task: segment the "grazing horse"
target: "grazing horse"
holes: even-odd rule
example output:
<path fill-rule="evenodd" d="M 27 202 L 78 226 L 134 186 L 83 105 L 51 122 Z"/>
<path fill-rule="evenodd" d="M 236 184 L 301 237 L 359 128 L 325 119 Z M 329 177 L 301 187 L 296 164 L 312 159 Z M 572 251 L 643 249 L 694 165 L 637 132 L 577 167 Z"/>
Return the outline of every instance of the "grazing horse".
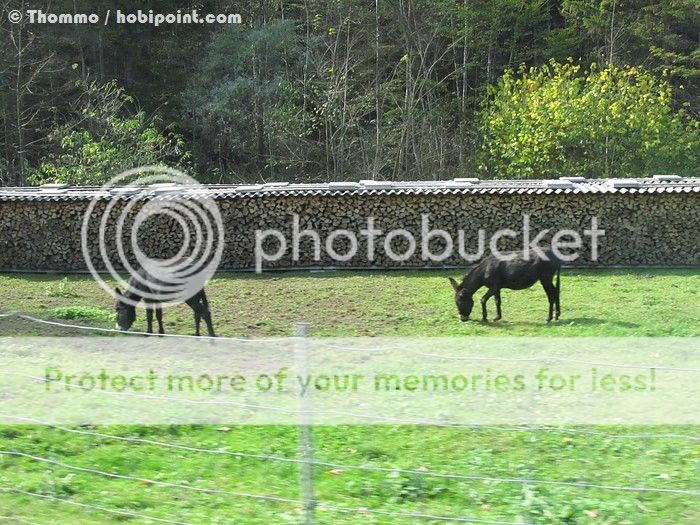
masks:
<path fill-rule="evenodd" d="M 117 329 L 126 331 L 131 327 L 136 318 L 136 309 L 134 305 L 143 299 L 145 304 L 147 319 L 147 333 L 153 333 L 152 328 L 153 317 L 154 313 L 158 324 L 158 334 L 165 334 L 162 319 L 162 307 L 156 300 L 143 298 L 144 294 L 152 296 L 158 293 L 146 283 L 154 282 L 144 268 L 140 268 L 137 273 L 140 279 L 132 275 L 127 284 L 127 289 L 122 293 L 118 287 L 115 291 L 117 299 L 116 305 L 117 321 Z M 196 335 L 200 336 L 200 321 L 204 319 L 210 337 L 216 337 L 213 327 L 207 299 L 203 288 L 184 302 L 194 311 Z"/>
<path fill-rule="evenodd" d="M 490 297 L 495 297 L 497 314 L 493 321 L 500 320 L 502 316 L 500 292 L 502 288 L 517 290 L 525 289 L 531 287 L 535 282 L 540 281 L 547 295 L 549 302 L 549 308 L 548 323 L 554 318 L 559 320 L 560 312 L 560 275 L 561 261 L 557 259 L 551 251 L 545 251 L 543 256 L 531 252 L 527 258 L 524 251 L 501 255 L 507 256 L 508 260 L 491 255 L 485 257 L 459 284 L 454 278 L 449 278 L 455 293 L 455 300 L 461 321 L 467 321 L 474 305 L 473 294 L 482 287 L 487 287 L 487 291 L 481 299 L 482 313 L 482 322 L 487 321 L 487 311 L 486 304 Z M 553 283 L 553 278 L 556 273 L 556 287 Z"/>

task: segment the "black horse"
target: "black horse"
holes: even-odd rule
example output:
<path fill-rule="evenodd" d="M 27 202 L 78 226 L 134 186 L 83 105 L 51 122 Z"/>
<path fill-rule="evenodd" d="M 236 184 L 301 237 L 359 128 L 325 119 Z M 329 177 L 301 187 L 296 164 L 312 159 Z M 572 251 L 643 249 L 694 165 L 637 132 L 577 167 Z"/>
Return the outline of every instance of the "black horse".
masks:
<path fill-rule="evenodd" d="M 535 253 L 529 253 L 526 259 L 525 251 L 506 253 L 507 259 L 490 255 L 486 257 L 459 283 L 454 278 L 449 278 L 455 293 L 455 300 L 459 313 L 461 321 L 467 321 L 474 305 L 473 294 L 482 287 L 488 287 L 486 294 L 481 298 L 482 312 L 482 321 L 487 321 L 487 312 L 486 305 L 489 298 L 495 297 L 497 315 L 494 321 L 501 319 L 501 299 L 500 292 L 502 288 L 518 290 L 529 288 L 537 281 L 541 282 L 549 301 L 549 313 L 547 322 L 551 321 L 553 317 L 559 320 L 560 312 L 560 275 L 561 261 L 557 259 L 551 251 L 544 251 L 544 257 Z M 556 273 L 556 287 L 553 283 L 553 278 Z"/>
<path fill-rule="evenodd" d="M 144 299 L 147 318 L 147 333 L 153 333 L 152 326 L 154 313 L 158 324 L 158 334 L 165 334 L 162 319 L 162 308 L 159 302 L 149 298 L 144 298 L 144 294 L 151 297 L 157 296 L 157 290 L 147 284 L 156 282 L 143 267 L 137 271 L 138 276 L 132 276 L 127 283 L 127 289 L 122 293 L 118 287 L 115 291 L 117 299 L 116 305 L 117 321 L 117 328 L 126 331 L 131 327 L 136 318 L 136 309 L 134 305 Z M 210 338 L 216 336 L 213 327 L 208 302 L 203 288 L 184 302 L 194 311 L 196 335 L 200 336 L 200 323 L 204 318 Z"/>

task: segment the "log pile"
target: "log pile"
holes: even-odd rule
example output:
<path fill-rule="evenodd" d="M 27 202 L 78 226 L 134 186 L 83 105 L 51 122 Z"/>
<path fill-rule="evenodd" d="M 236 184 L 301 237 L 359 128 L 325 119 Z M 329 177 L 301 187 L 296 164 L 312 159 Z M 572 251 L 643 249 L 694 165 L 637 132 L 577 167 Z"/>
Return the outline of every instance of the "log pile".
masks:
<path fill-rule="evenodd" d="M 421 217 L 427 214 L 430 227 L 446 230 L 457 244 L 462 229 L 466 253 L 474 253 L 478 247 L 478 231 L 483 228 L 487 241 L 496 230 L 509 228 L 520 234 L 515 241 L 498 243 L 500 249 L 515 248 L 522 244 L 523 214 L 529 215 L 532 235 L 544 229 L 554 231 L 566 228 L 582 233 L 591 226 L 593 215 L 606 233 L 601 239 L 598 262 L 591 260 L 587 237 L 580 257 L 572 264 L 580 266 L 647 265 L 691 266 L 700 264 L 700 193 L 627 194 L 618 192 L 601 194 L 411 195 L 381 195 L 311 196 L 289 195 L 222 198 L 217 201 L 225 228 L 225 240 L 221 269 L 254 269 L 256 230 L 278 229 L 288 241 L 287 250 L 279 260 L 264 263 L 263 268 L 468 266 L 456 248 L 452 257 L 439 261 L 426 261 L 421 256 Z M 81 246 L 81 224 L 89 204 L 88 200 L 46 201 L 0 201 L 0 270 L 35 270 L 78 271 L 86 269 Z M 149 256 L 172 257 L 180 250 L 184 236 L 183 227 L 170 217 L 158 216 L 147 220 L 137 232 L 138 246 Z M 416 254 L 403 261 L 393 260 L 387 255 L 384 244 L 386 232 L 397 229 L 410 231 L 417 242 Z M 358 238 L 357 255 L 345 261 L 335 259 L 327 253 L 326 240 L 330 232 L 340 229 L 352 231 Z M 298 214 L 300 230 L 311 229 L 320 234 L 321 258 L 316 260 L 312 240 L 306 236 L 300 243 L 299 257 L 295 261 L 292 251 L 292 227 L 294 214 Z M 99 203 L 88 233 L 90 257 L 97 268 L 105 268 L 99 247 L 98 224 L 106 204 Z M 111 263 L 118 267 L 123 266 L 116 249 L 116 221 L 108 220 L 105 248 Z M 122 236 L 126 259 L 135 264 L 131 242 L 133 219 L 140 206 L 136 204 L 124 224 Z M 374 218 L 374 227 L 384 233 L 375 237 L 375 260 L 369 260 L 366 236 L 361 234 L 369 217 Z M 337 254 L 345 254 L 350 246 L 347 237 L 340 235 L 331 246 Z M 402 254 L 409 248 L 405 237 L 397 236 L 390 245 L 395 253 Z M 278 246 L 276 238 L 268 237 L 263 245 L 268 254 L 275 252 Z M 439 254 L 445 246 L 441 239 L 433 239 L 430 244 L 432 253 Z M 114 208 L 117 214 L 127 204 L 125 200 Z"/>

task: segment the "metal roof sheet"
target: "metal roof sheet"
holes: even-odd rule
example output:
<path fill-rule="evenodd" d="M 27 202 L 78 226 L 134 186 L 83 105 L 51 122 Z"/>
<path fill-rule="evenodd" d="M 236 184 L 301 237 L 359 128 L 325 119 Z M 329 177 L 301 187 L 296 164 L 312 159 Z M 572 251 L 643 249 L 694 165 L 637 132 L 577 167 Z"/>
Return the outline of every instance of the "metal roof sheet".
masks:
<path fill-rule="evenodd" d="M 131 187 L 120 188 L 76 187 L 61 185 L 47 185 L 36 187 L 0 187 L 0 201 L 86 201 L 94 199 L 163 199 L 184 197 L 195 198 L 235 199 L 274 196 L 343 196 L 356 195 L 360 196 L 435 195 L 507 195 L 538 194 L 551 195 L 614 193 L 628 194 L 643 193 L 700 193 L 700 178 L 677 178 L 665 177 L 626 179 L 584 179 L 576 177 L 547 180 L 481 180 L 470 178 L 460 178 L 444 181 L 377 181 L 310 183 L 277 183 L 234 185 L 205 185 L 200 187 L 172 186 L 135 188 Z"/>

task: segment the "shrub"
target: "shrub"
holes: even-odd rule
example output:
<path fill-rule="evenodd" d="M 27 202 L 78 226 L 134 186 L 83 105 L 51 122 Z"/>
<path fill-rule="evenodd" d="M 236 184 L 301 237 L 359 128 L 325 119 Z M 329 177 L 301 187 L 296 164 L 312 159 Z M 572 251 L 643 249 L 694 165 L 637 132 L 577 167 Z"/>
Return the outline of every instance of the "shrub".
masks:
<path fill-rule="evenodd" d="M 69 306 L 56 308 L 51 311 L 52 316 L 60 319 L 80 321 L 111 321 L 114 317 L 113 313 L 98 307 L 86 306 Z"/>
<path fill-rule="evenodd" d="M 691 121 L 683 109 L 673 109 L 671 86 L 638 67 L 599 69 L 594 63 L 586 72 L 570 61 L 562 65 L 552 60 L 549 65 L 529 69 L 521 68 L 517 75 L 512 71 L 507 71 L 491 91 L 481 115 L 484 137 L 484 150 L 479 168 L 493 176 L 507 178 L 538 178 L 579 175 L 591 178 L 602 177 L 647 176 L 656 173 L 676 173 L 692 176 L 698 174 L 700 162 L 700 127 L 698 121 Z"/>

